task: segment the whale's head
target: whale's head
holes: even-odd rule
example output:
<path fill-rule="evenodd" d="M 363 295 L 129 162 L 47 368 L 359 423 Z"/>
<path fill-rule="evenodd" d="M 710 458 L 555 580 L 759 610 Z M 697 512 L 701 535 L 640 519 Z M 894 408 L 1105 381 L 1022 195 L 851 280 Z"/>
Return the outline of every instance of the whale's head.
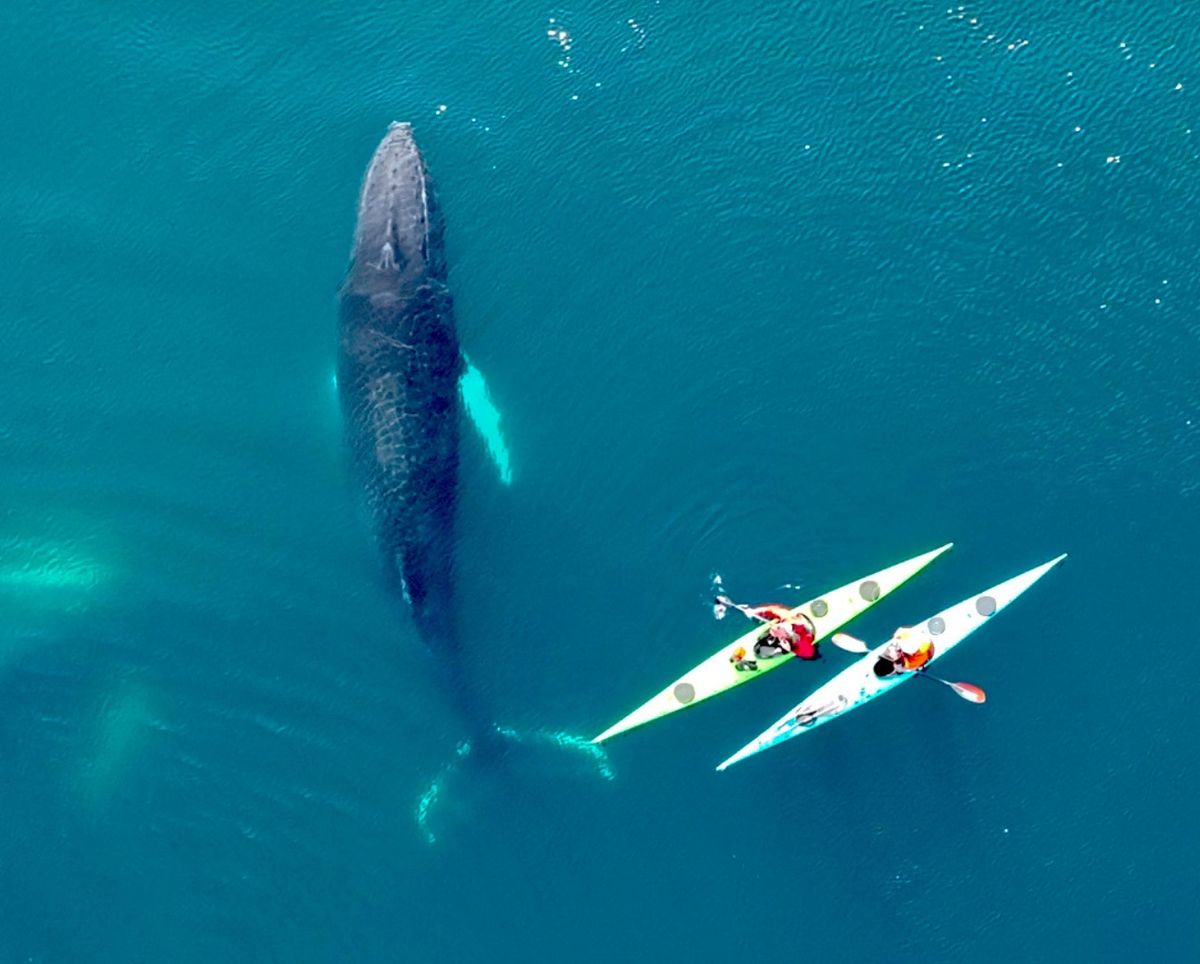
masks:
<path fill-rule="evenodd" d="M 346 284 L 363 292 L 390 290 L 428 274 L 444 276 L 440 218 L 424 161 L 414 139 L 411 124 L 394 122 L 377 148 L 365 174 L 359 197 L 358 215 L 351 256 L 352 263 Z"/>

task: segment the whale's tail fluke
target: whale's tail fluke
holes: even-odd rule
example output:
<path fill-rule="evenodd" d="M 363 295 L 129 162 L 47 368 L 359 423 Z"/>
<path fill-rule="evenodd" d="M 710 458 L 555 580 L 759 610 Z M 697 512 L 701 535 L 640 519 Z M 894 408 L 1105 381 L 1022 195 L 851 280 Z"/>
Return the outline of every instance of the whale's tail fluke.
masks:
<path fill-rule="evenodd" d="M 414 609 L 416 629 L 436 665 L 430 668 L 431 675 L 437 679 L 456 716 L 464 726 L 467 736 L 458 742 L 452 755 L 437 771 L 417 798 L 413 816 L 426 843 L 432 844 L 438 841 L 439 815 L 449 810 L 470 811 L 471 807 L 465 776 L 486 779 L 502 775 L 518 753 L 535 762 L 539 771 L 544 771 L 542 755 L 530 756 L 548 748 L 565 751 L 564 759 L 572 760 L 579 765 L 573 772 L 612 781 L 614 774 L 605 749 L 580 735 L 542 727 L 522 729 L 496 723 L 489 715 L 485 700 L 477 693 L 460 657 L 461 648 L 452 621 L 429 619 L 427 610 Z"/>
<path fill-rule="evenodd" d="M 478 770 L 484 767 L 499 766 L 503 758 L 517 750 L 525 749 L 556 748 L 572 754 L 588 773 L 604 781 L 612 781 L 615 776 L 605 749 L 576 734 L 542 728 L 523 731 L 500 725 L 493 725 L 485 732 L 457 744 L 454 757 L 440 768 L 417 799 L 414 810 L 414 818 L 420 832 L 427 843 L 433 846 L 439 839 L 439 814 L 455 804 L 453 787 L 456 777 L 469 768 Z"/>

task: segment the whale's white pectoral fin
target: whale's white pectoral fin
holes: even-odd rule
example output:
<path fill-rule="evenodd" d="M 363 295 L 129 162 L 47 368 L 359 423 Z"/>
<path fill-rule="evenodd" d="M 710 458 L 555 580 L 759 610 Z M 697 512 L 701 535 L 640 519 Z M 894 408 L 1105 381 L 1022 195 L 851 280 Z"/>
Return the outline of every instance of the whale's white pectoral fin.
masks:
<path fill-rule="evenodd" d="M 501 429 L 499 411 L 491 399 L 482 374 L 465 356 L 466 368 L 460 379 L 459 385 L 465 409 L 481 436 L 504 484 L 509 486 L 513 480 L 510 457 Z"/>

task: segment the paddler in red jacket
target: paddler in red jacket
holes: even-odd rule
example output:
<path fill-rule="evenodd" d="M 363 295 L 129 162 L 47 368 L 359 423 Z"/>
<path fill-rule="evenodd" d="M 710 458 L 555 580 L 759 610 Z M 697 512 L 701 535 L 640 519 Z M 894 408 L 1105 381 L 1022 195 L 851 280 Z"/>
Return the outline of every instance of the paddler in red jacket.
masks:
<path fill-rule="evenodd" d="M 802 613 L 792 614 L 792 610 L 780 604 L 769 604 L 753 607 L 735 603 L 727 597 L 719 596 L 716 601 L 718 607 L 732 606 L 750 618 L 770 624 L 757 639 L 754 646 L 754 655 L 761 659 L 769 659 L 789 652 L 800 659 L 813 660 L 819 658 L 815 638 L 815 629 L 810 619 Z M 744 654 L 740 657 L 731 659 L 739 669 L 757 669 L 752 661 L 747 661 Z"/>

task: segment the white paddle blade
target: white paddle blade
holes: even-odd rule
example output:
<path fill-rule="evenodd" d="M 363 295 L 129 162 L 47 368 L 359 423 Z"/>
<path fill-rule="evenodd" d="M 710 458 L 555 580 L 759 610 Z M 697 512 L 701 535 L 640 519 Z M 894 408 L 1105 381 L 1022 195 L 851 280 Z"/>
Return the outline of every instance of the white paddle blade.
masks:
<path fill-rule="evenodd" d="M 869 652 L 869 648 L 866 643 L 856 638 L 844 633 L 835 633 L 830 638 L 833 643 L 840 648 L 848 652 L 860 654 Z"/>

